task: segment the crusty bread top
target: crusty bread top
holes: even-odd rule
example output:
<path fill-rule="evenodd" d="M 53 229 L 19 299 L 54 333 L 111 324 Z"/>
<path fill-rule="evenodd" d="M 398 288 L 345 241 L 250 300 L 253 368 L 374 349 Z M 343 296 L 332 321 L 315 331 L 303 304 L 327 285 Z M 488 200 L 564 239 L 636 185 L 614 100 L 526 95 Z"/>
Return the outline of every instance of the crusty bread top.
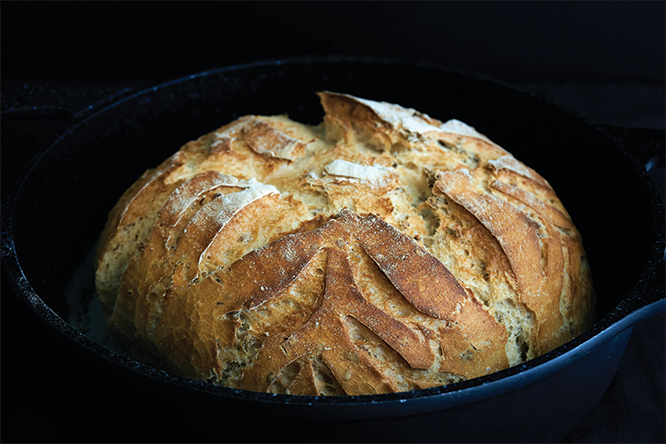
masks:
<path fill-rule="evenodd" d="M 442 122 L 409 108 L 327 92 L 319 94 L 326 114 L 322 125 L 308 127 L 282 116 L 246 116 L 183 146 L 178 152 L 130 186 L 111 212 L 97 252 L 97 291 L 111 329 L 135 358 L 187 377 L 249 390 L 309 395 L 375 394 L 431 387 L 483 375 L 523 362 L 562 344 L 589 326 L 593 312 L 592 281 L 579 234 L 548 181 L 471 127 L 457 120 Z"/>

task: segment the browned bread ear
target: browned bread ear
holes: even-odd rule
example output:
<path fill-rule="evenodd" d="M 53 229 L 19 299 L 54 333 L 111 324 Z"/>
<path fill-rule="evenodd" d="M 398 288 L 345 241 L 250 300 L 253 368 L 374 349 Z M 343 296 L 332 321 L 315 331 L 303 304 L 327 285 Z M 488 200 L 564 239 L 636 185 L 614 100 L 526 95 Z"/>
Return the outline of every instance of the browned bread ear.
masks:
<path fill-rule="evenodd" d="M 351 395 L 383 393 L 419 389 L 477 377 L 521 363 L 566 342 L 589 326 L 593 311 L 591 276 L 579 234 L 548 181 L 488 138 L 458 120 L 442 122 L 414 110 L 337 93 L 319 93 L 326 115 L 323 124 L 313 127 L 291 121 L 285 116 L 246 116 L 188 144 L 160 166 L 145 173 L 121 198 L 110 214 L 98 250 L 96 284 L 110 328 L 133 357 L 182 376 L 248 390 L 307 395 Z"/>

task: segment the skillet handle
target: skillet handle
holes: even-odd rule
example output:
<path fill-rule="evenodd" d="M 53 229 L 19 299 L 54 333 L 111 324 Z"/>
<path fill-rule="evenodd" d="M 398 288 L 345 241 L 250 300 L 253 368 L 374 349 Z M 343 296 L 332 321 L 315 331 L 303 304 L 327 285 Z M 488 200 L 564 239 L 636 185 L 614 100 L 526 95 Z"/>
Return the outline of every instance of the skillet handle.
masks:
<path fill-rule="evenodd" d="M 50 146 L 60 137 L 87 118 L 115 102 L 147 87 L 148 83 L 144 81 L 138 81 L 118 83 L 97 83 L 46 81 L 27 81 L 3 80 L 0 91 L 0 100 L 4 150 L 2 154 L 7 156 L 5 164 L 12 164 L 14 169 L 31 164 Z"/>
<path fill-rule="evenodd" d="M 54 121 L 64 125 L 68 128 L 74 126 L 103 108 L 124 97 L 148 87 L 150 83 L 143 81 L 138 81 L 115 83 L 66 82 L 56 81 L 25 81 L 3 80 L 1 92 L 2 104 L 1 113 L 3 123 L 24 120 Z"/>
<path fill-rule="evenodd" d="M 146 88 L 147 83 L 142 81 L 119 83 L 72 83 L 48 81 L 23 81 L 3 80 L 0 91 L 0 99 L 2 127 L 3 159 L 4 165 L 11 165 L 3 176 L 2 196 L 4 205 L 6 195 L 17 190 L 23 177 L 39 157 L 62 136 L 85 120 L 106 107 L 121 99 Z"/>

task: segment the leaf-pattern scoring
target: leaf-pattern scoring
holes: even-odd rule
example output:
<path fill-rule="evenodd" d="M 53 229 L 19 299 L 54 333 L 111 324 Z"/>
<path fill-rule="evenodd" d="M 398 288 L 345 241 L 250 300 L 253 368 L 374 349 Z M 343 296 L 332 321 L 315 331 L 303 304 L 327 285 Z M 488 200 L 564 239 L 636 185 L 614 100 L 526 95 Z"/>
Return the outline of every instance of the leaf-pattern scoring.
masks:
<path fill-rule="evenodd" d="M 216 236 L 221 236 L 236 213 L 251 205 L 251 201 L 237 206 L 230 216 L 220 218 L 220 208 L 248 191 L 244 190 L 213 199 L 205 205 L 197 199 L 222 185 L 238 186 L 210 172 L 190 179 L 165 207 L 141 254 L 128 266 L 114 323 L 124 331 L 132 323 L 137 329 L 134 341 L 182 367 L 211 368 L 211 375 L 222 375 L 225 364 L 218 359 L 216 349 L 233 340 L 235 326 L 227 336 L 206 334 L 205 329 L 197 326 L 209 313 L 199 315 L 195 307 L 205 304 L 213 306 L 218 325 L 230 313 L 258 309 L 289 287 L 319 252 L 326 255 L 324 294 L 311 317 L 294 331 L 273 331 L 269 337 L 261 338 L 260 332 L 251 332 L 261 339 L 261 349 L 255 361 L 243 369 L 241 387 L 256 390 L 272 390 L 271 385 L 289 365 L 302 358 L 320 357 L 347 394 L 378 393 L 399 390 L 371 354 L 359 349 L 351 339 L 346 318 L 352 317 L 369 329 L 402 357 L 411 369 L 428 369 L 443 358 L 431 345 L 432 332 L 413 323 L 404 322 L 372 304 L 359 289 L 349 259 L 350 243 L 358 243 L 399 292 L 423 314 L 446 322 L 449 327 L 446 334 L 457 334 L 465 346 L 461 352 L 490 348 L 481 344 L 492 344 L 493 351 L 480 356 L 479 364 L 483 366 L 483 356 L 500 355 L 507 338 L 504 329 L 455 279 L 441 263 L 412 239 L 402 234 L 382 220 L 371 215 L 363 217 L 346 210 L 319 228 L 287 236 L 244 256 L 229 268 L 209 276 L 200 281 L 199 259 Z M 312 373 L 311 365 L 301 365 L 291 384 L 303 383 L 303 374 Z M 191 320 L 170 319 L 171 313 L 192 313 Z M 471 326 L 470 321 L 483 327 L 463 336 L 462 331 Z M 208 350 L 210 355 L 191 356 L 194 348 Z M 212 342 L 207 346 L 192 347 L 192 341 L 207 340 Z M 174 344 L 171 350 L 162 350 L 159 344 Z M 154 254 L 155 247 L 163 250 L 158 256 Z M 163 276 L 173 276 L 170 283 Z M 144 294 L 148 297 L 131 297 Z"/>
<path fill-rule="evenodd" d="M 115 207 L 102 240 L 105 245 L 98 258 L 98 290 L 112 330 L 123 338 L 133 354 L 185 376 L 253 390 L 322 395 L 322 380 L 334 379 L 337 394 L 381 393 L 446 383 L 435 379 L 446 373 L 468 379 L 507 367 L 509 343 L 529 333 L 534 355 L 560 344 L 563 337 L 576 331 L 576 313 L 589 311 L 589 291 L 577 290 L 584 254 L 571 221 L 547 181 L 488 139 L 458 121 L 443 123 L 411 110 L 329 93 L 321 95 L 329 122 L 355 132 L 348 119 L 355 118 L 373 140 L 371 147 L 387 157 L 391 147 L 420 144 L 411 157 L 430 143 L 449 152 L 460 164 L 427 164 L 435 180 L 430 183 L 432 195 L 421 205 L 438 213 L 438 199 L 445 197 L 460 206 L 451 213 L 439 212 L 441 227 L 431 227 L 447 266 L 407 235 L 402 221 L 392 220 L 403 232 L 381 219 L 395 209 L 386 192 L 401 192 L 400 175 L 392 172 L 388 187 L 371 187 L 373 199 L 364 203 L 345 193 L 354 211 L 335 209 L 296 228 L 293 223 L 279 224 L 286 232 L 273 231 L 259 249 L 245 248 L 243 231 L 256 224 L 253 214 L 273 214 L 274 205 L 281 205 L 280 215 L 298 207 L 298 197 L 282 199 L 274 187 L 233 177 L 256 177 L 263 180 L 279 170 L 278 162 L 308 164 L 305 141 L 281 132 L 281 123 L 248 116 L 190 144 L 132 187 Z M 525 323 L 529 331 L 510 330 L 494 318 L 505 303 L 538 320 Z M 483 296 L 490 311 L 479 300 L 478 278 L 489 280 L 485 267 L 511 289 L 513 296 Z M 328 182 L 317 183 L 334 202 L 340 180 L 332 168 Z M 120 271 L 124 271 L 119 290 L 106 284 Z M 430 163 L 432 146 L 421 153 L 420 162 Z M 220 266 L 218 251 L 235 258 Z M 127 268 L 108 267 L 117 257 Z M 263 319 L 270 312 L 280 314 L 269 323 Z M 371 214 L 380 207 L 387 209 L 381 217 Z M 239 173 L 248 164 L 252 174 Z M 201 156 L 197 167 L 190 156 Z M 457 250 L 443 255 L 442 247 Z M 355 173 L 352 180 L 369 178 Z M 204 170 L 221 168 L 226 174 Z"/>

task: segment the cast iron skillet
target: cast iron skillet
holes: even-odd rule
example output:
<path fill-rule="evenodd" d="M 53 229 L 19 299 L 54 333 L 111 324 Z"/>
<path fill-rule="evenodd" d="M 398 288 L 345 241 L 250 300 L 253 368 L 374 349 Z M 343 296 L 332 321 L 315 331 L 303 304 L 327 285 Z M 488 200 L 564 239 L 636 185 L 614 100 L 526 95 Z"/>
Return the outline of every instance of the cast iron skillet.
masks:
<path fill-rule="evenodd" d="M 165 382 L 158 387 L 182 402 L 182 421 L 200 422 L 202 410 L 220 412 L 225 440 L 280 441 L 511 441 L 556 441 L 562 439 L 598 402 L 614 376 L 635 323 L 664 310 L 664 208 L 656 188 L 644 167 L 657 153 L 628 153 L 582 119 L 541 99 L 483 78 L 429 66 L 363 59 L 303 58 L 230 67 L 193 75 L 123 97 L 104 107 L 93 107 L 75 121 L 32 166 L 3 205 L 2 259 L 17 293 L 51 326 L 84 348 L 137 375 L 136 383 Z M 299 122 L 318 124 L 324 116 L 314 92 L 325 89 L 412 107 L 441 120 L 456 118 L 475 127 L 550 180 L 582 234 L 594 277 L 598 303 L 598 322 L 584 334 L 557 349 L 524 364 L 480 378 L 443 387 L 388 395 L 326 398 L 263 394 L 225 388 L 177 377 L 129 359 L 94 342 L 65 322 L 68 308 L 63 295 L 71 277 L 100 234 L 109 211 L 124 190 L 148 168 L 152 168 L 187 142 L 245 114 L 287 114 Z M 311 429 L 319 431 L 314 435 L 302 432 Z"/>

